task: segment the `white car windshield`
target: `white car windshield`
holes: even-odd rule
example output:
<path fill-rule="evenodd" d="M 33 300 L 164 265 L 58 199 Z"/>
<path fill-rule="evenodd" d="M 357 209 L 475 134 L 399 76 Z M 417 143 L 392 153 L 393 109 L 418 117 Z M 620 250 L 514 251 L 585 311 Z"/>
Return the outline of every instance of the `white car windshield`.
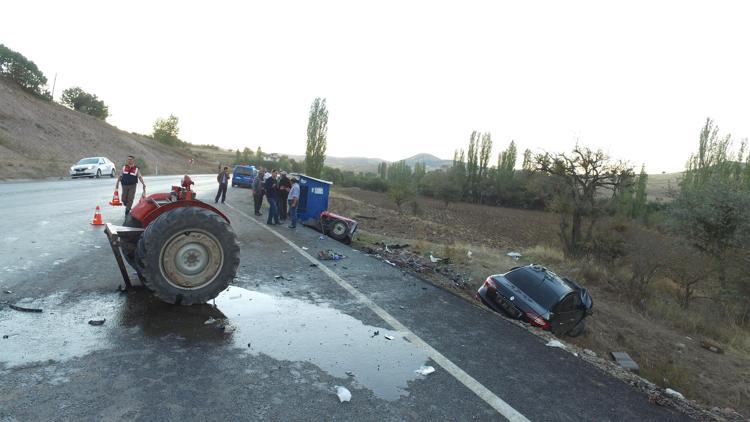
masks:
<path fill-rule="evenodd" d="M 99 160 L 98 158 L 86 158 L 81 160 L 76 164 L 80 165 L 89 164 L 98 164 Z"/>

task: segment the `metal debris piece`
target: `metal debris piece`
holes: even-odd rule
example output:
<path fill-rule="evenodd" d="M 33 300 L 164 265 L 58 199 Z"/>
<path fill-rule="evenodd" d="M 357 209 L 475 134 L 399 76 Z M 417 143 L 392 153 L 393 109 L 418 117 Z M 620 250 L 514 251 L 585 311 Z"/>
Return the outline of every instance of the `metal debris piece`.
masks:
<path fill-rule="evenodd" d="M 4 293 L 7 294 L 12 294 L 12 291 L 10 290 L 4 290 Z"/>
<path fill-rule="evenodd" d="M 10 303 L 9 307 L 14 310 L 22 312 L 37 313 L 42 313 L 43 311 L 42 309 L 32 308 L 28 308 L 11 304 Z"/>
<path fill-rule="evenodd" d="M 281 275 L 277 275 L 273 277 L 276 279 L 282 279 L 283 281 L 284 277 Z"/>
<path fill-rule="evenodd" d="M 395 337 L 388 335 L 383 336 L 388 340 L 393 340 L 394 338 Z"/>
<path fill-rule="evenodd" d="M 351 392 L 346 388 L 342 386 L 335 386 L 336 390 L 336 393 L 341 403 L 342 402 L 348 402 L 351 400 L 352 396 Z"/>
<path fill-rule="evenodd" d="M 319 259 L 324 260 L 330 260 L 337 261 L 346 258 L 346 256 L 342 254 L 336 252 L 330 249 L 323 251 L 319 251 L 318 256 Z"/>
<path fill-rule="evenodd" d="M 216 319 L 212 318 L 214 317 L 210 317 L 203 323 L 206 325 L 212 324 L 216 322 Z"/>
<path fill-rule="evenodd" d="M 435 372 L 435 368 L 431 366 L 422 366 L 418 369 L 414 371 L 417 373 L 423 375 L 427 375 L 432 373 Z"/>
<path fill-rule="evenodd" d="M 613 359 L 623 368 L 634 373 L 638 374 L 640 369 L 638 364 L 625 352 L 611 352 Z"/>
<path fill-rule="evenodd" d="M 304 246 L 302 246 L 301 249 L 303 250 L 307 250 L 310 249 Z"/>
<path fill-rule="evenodd" d="M 429 258 L 432 263 L 436 263 L 442 260 L 443 259 L 439 258 L 433 256 L 432 253 L 430 253 Z"/>
<path fill-rule="evenodd" d="M 312 263 L 308 266 L 313 267 L 317 267 L 318 265 L 314 263 Z"/>
<path fill-rule="evenodd" d="M 523 255 L 518 252 L 513 251 L 506 254 L 506 255 L 510 257 L 514 260 L 517 260 L 522 257 L 522 256 Z"/>
<path fill-rule="evenodd" d="M 88 324 L 94 326 L 100 326 L 104 324 L 106 320 L 106 319 L 102 318 L 104 319 L 90 320 L 89 319 Z"/>
<path fill-rule="evenodd" d="M 375 336 L 379 335 L 379 330 L 376 330 L 371 337 L 375 337 Z"/>

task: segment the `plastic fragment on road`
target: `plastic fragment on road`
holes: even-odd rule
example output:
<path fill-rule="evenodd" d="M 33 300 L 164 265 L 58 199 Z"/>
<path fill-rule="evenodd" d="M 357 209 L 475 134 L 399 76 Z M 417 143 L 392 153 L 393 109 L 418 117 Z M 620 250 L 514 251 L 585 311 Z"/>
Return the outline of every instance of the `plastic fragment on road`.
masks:
<path fill-rule="evenodd" d="M 383 260 L 390 265 L 395 267 L 396 265 L 396 264 L 386 259 L 387 260 Z"/>
<path fill-rule="evenodd" d="M 471 250 L 468 250 L 467 252 L 467 256 L 470 260 L 471 259 L 473 254 Z"/>
<path fill-rule="evenodd" d="M 335 386 L 336 390 L 336 393 L 341 403 L 342 402 L 348 402 L 351 400 L 352 396 L 351 392 L 346 388 L 342 386 Z"/>
<path fill-rule="evenodd" d="M 209 317 L 204 323 L 206 325 L 212 324 L 216 322 L 216 321 L 213 317 Z"/>
<path fill-rule="evenodd" d="M 430 253 L 429 258 L 432 263 L 436 263 L 442 260 L 441 258 L 434 257 L 432 253 Z"/>
<path fill-rule="evenodd" d="M 96 326 L 100 326 L 104 324 L 106 320 L 106 319 L 102 318 L 104 319 L 93 320 L 89 320 L 88 323 L 89 325 Z"/>
<path fill-rule="evenodd" d="M 10 290 L 4 290 L 4 293 L 7 294 L 12 294 L 12 291 Z"/>
<path fill-rule="evenodd" d="M 666 394 L 675 398 L 681 399 L 685 399 L 685 398 L 682 394 L 677 391 L 670 388 L 666 388 L 665 391 Z"/>
<path fill-rule="evenodd" d="M 318 256 L 319 259 L 324 260 L 328 260 L 337 261 L 346 258 L 346 256 L 330 249 L 324 251 L 323 250 L 319 251 Z"/>
<path fill-rule="evenodd" d="M 435 368 L 432 366 L 422 366 L 418 369 L 414 371 L 417 373 L 423 375 L 427 375 L 432 373 L 435 372 Z"/>
<path fill-rule="evenodd" d="M 284 277 L 283 275 L 275 275 L 274 278 L 277 279 L 282 279 L 283 281 Z"/>
<path fill-rule="evenodd" d="M 523 255 L 518 252 L 513 251 L 506 254 L 508 256 L 514 260 L 517 260 L 522 257 L 522 256 Z"/>
<path fill-rule="evenodd" d="M 310 249 L 304 246 L 300 247 L 303 249 L 301 250 L 307 250 Z"/>
<path fill-rule="evenodd" d="M 11 304 L 10 303 L 9 307 L 14 310 L 22 312 L 37 313 L 42 313 L 43 311 L 42 309 L 34 308 L 28 308 Z"/>
<path fill-rule="evenodd" d="M 393 340 L 394 338 L 395 337 L 388 335 L 383 336 L 388 340 Z"/>
<path fill-rule="evenodd" d="M 551 347 L 557 348 L 566 349 L 566 345 L 557 340 L 553 339 L 546 343 L 546 346 Z"/>
<path fill-rule="evenodd" d="M 230 296 L 229 299 L 231 300 L 238 299 L 242 297 L 242 294 L 238 294 L 236 295 Z"/>
<path fill-rule="evenodd" d="M 322 235 L 317 239 L 321 240 L 325 240 L 327 238 L 323 235 Z"/>

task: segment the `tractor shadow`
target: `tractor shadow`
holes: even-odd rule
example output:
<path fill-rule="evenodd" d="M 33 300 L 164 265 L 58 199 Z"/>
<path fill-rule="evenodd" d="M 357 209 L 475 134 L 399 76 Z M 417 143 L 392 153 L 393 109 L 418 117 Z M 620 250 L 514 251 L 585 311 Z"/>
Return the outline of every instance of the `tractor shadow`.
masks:
<path fill-rule="evenodd" d="M 142 329 L 144 335 L 148 337 L 166 338 L 171 337 L 190 342 L 200 342 L 227 343 L 231 342 L 232 332 L 225 326 L 226 316 L 212 304 L 186 306 L 172 305 L 161 301 L 144 288 L 137 288 L 122 293 L 126 298 L 119 320 L 119 325 L 123 327 L 138 327 Z"/>

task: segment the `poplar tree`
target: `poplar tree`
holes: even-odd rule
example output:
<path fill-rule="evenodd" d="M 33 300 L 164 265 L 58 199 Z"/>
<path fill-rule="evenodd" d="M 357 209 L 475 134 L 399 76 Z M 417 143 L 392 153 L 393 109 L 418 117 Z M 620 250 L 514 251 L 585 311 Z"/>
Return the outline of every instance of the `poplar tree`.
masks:
<path fill-rule="evenodd" d="M 313 101 L 310 110 L 307 131 L 307 142 L 305 162 L 307 176 L 320 177 L 325 159 L 327 139 L 328 111 L 326 107 L 326 100 L 319 97 Z"/>

